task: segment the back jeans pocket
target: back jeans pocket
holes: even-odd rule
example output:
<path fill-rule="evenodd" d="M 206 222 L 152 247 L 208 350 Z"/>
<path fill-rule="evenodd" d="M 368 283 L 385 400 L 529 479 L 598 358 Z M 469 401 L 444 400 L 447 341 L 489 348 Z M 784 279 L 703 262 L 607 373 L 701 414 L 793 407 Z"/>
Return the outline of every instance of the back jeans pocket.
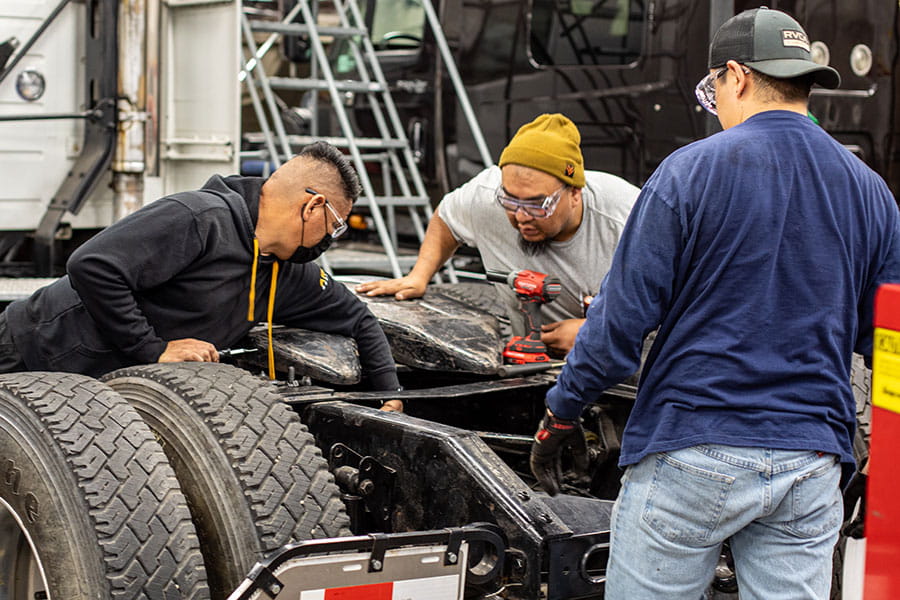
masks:
<path fill-rule="evenodd" d="M 656 464 L 642 517 L 643 521 L 656 532 L 672 542 L 690 545 L 704 545 L 709 543 L 718 525 L 735 477 L 697 467 L 678 460 L 667 453 L 656 454 Z M 678 453 L 683 456 L 686 451 L 682 450 Z"/>
<path fill-rule="evenodd" d="M 832 456 L 829 464 L 817 467 L 810 471 L 801 475 L 796 478 L 789 494 L 792 520 L 784 524 L 784 528 L 790 533 L 802 538 L 815 538 L 839 526 L 843 516 L 843 506 L 839 490 L 839 483 L 841 470 Z"/>

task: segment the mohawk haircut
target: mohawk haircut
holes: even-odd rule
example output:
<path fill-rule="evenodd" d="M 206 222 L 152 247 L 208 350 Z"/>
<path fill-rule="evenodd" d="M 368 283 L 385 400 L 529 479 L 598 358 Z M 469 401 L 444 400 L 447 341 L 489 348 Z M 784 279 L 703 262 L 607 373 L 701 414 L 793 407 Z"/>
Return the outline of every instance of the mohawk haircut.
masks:
<path fill-rule="evenodd" d="M 362 190 L 358 174 L 345 155 L 332 145 L 323 141 L 318 141 L 304 147 L 298 155 L 313 159 L 319 162 L 330 164 L 336 169 L 341 179 L 344 196 L 353 204 L 358 198 Z"/>

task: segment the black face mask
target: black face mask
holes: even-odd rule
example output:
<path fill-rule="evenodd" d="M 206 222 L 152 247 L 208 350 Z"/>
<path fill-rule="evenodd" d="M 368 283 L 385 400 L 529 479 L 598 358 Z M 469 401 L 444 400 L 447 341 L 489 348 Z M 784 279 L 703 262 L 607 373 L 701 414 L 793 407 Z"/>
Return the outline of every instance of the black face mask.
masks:
<path fill-rule="evenodd" d="M 301 244 L 287 261 L 295 263 L 301 263 L 312 262 L 328 249 L 331 245 L 333 241 L 333 237 L 326 232 L 323 238 L 316 244 L 312 247 L 307 247 L 303 246 L 302 242 L 305 231 L 305 219 L 302 224 L 304 232 L 301 233 Z"/>
<path fill-rule="evenodd" d="M 295 263 L 303 263 L 312 262 L 327 250 L 331 245 L 334 239 L 332 235 L 326 233 L 320 241 L 312 247 L 307 247 L 303 246 L 302 242 L 305 231 L 305 219 L 302 225 L 304 230 L 301 234 L 301 244 L 287 261 Z"/>
<path fill-rule="evenodd" d="M 328 249 L 331 246 L 333 239 L 331 235 L 327 233 L 315 246 L 311 247 L 299 246 L 295 252 L 288 260 L 294 263 L 301 263 L 312 262 Z"/>

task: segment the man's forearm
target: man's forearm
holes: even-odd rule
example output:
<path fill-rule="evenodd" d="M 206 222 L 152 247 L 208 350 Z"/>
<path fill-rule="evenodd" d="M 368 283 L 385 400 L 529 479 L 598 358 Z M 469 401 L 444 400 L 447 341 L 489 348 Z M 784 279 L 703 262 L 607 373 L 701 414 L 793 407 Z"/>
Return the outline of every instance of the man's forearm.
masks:
<path fill-rule="evenodd" d="M 459 246 L 459 244 L 448 227 L 435 211 L 428 225 L 424 239 L 421 245 L 416 263 L 408 275 L 427 283 L 453 254 Z"/>
<path fill-rule="evenodd" d="M 165 350 L 166 343 L 138 307 L 137 291 L 154 289 L 170 280 L 203 253 L 203 247 L 192 213 L 181 203 L 163 200 L 154 203 L 103 231 L 79 247 L 66 263 L 71 286 L 79 295 L 86 309 L 110 343 L 139 363 L 155 362 Z"/>
<path fill-rule="evenodd" d="M 361 366 L 373 389 L 380 390 L 396 390 L 400 387 L 390 346 L 385 335 L 376 318 L 369 313 L 357 323 L 353 335 L 358 348 Z"/>
<path fill-rule="evenodd" d="M 137 362 L 144 363 L 155 362 L 165 349 L 165 343 L 157 334 L 140 310 L 133 292 L 120 274 L 113 269 L 102 269 L 97 266 L 96 261 L 86 260 L 70 260 L 67 266 L 70 284 L 79 296 L 88 313 L 102 331 L 109 342 Z"/>

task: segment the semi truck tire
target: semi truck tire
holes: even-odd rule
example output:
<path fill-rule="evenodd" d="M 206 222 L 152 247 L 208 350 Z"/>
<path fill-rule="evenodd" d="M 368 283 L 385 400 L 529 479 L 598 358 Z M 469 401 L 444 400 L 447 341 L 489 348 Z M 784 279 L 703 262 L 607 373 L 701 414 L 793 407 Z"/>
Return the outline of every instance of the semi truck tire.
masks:
<path fill-rule="evenodd" d="M 349 521 L 338 489 L 324 459 L 307 428 L 268 383 L 233 366 L 210 363 L 177 363 L 139 366 L 116 371 L 104 377 L 105 382 L 131 402 L 160 440 L 190 505 L 200 541 L 213 598 L 225 597 L 235 589 L 256 562 L 291 541 L 350 535 Z"/>
<path fill-rule="evenodd" d="M 854 353 L 851 366 L 851 384 L 856 401 L 857 427 L 853 448 L 854 455 L 859 468 L 868 457 L 871 432 L 871 416 L 872 408 L 871 385 L 871 369 L 865 366 L 862 356 Z M 833 556 L 833 567 L 830 600 L 842 600 L 845 590 L 845 574 L 851 582 L 856 580 L 853 575 L 844 573 L 848 550 L 850 546 L 848 537 L 842 531 L 852 519 L 852 515 L 845 515 L 845 520 Z"/>
<path fill-rule="evenodd" d="M 868 449 L 871 433 L 871 418 L 872 408 L 871 385 L 871 369 L 866 366 L 862 356 L 854 353 L 851 365 L 851 384 L 856 402 L 857 426 L 861 433 L 865 449 L 864 454 L 860 456 L 859 449 L 854 448 L 857 460 L 868 456 Z M 858 440 L 853 440 L 857 444 Z"/>
<path fill-rule="evenodd" d="M 62 373 L 18 373 L 0 375 L 0 586 L 0 597 L 16 600 L 52 599 L 208 599 L 209 595 L 199 544 L 189 511 L 174 474 L 152 432 L 126 400 L 101 383 L 85 376 Z"/>
<path fill-rule="evenodd" d="M 845 563 L 847 563 L 847 555 L 850 548 L 850 538 L 843 532 L 854 516 L 845 514 L 840 533 L 834 550 L 830 600 L 842 600 L 847 589 L 846 580 L 851 582 L 850 590 L 854 589 L 852 583 L 861 580 L 861 575 L 857 573 L 845 573 Z M 853 449 L 858 465 L 861 465 L 863 460 L 868 457 L 869 442 L 860 423 L 855 436 Z M 850 561 L 851 568 L 861 561 Z M 857 597 L 859 593 L 850 593 L 849 597 Z M 854 550 L 858 551 L 861 546 L 853 546 Z M 862 506 L 857 506 L 855 510 L 863 510 Z"/>

